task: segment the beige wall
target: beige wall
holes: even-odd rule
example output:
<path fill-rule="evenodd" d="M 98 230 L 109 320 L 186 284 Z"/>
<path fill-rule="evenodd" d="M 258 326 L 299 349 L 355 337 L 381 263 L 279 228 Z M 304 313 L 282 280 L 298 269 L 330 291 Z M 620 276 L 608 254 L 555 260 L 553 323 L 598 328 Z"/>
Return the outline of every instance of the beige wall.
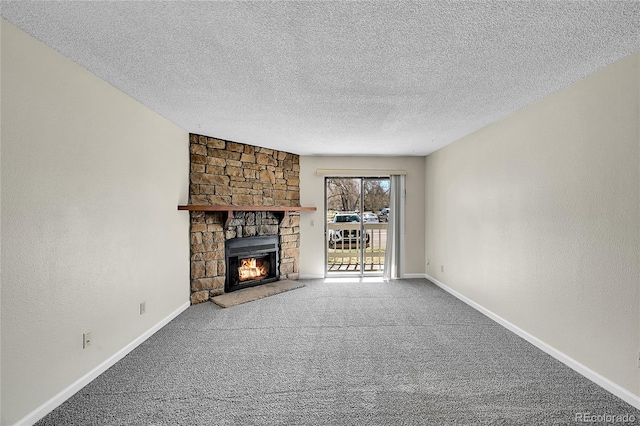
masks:
<path fill-rule="evenodd" d="M 189 242 L 188 213 L 177 211 L 177 205 L 187 203 L 188 179 L 188 134 L 3 20 L 1 44 L 2 122 L 1 190 L 2 194 L 2 425 L 12 425 L 32 412 L 189 302 Z M 82 334 L 91 329 L 94 338 L 90 348 L 82 349 Z M 146 315 L 139 315 L 139 302 L 146 301 Z"/>
<path fill-rule="evenodd" d="M 507 118 L 428 156 L 426 160 L 427 246 L 428 274 L 453 289 L 635 395 L 640 395 L 638 360 L 640 345 L 640 212 L 639 55 L 635 54 Z"/>
<path fill-rule="evenodd" d="M 323 221 L 327 220 L 324 211 L 324 177 L 316 174 L 316 169 L 340 169 L 353 170 L 356 176 L 359 170 L 403 170 L 407 171 L 406 182 L 406 231 L 404 252 L 405 256 L 405 273 L 409 275 L 423 275 L 425 271 L 424 258 L 424 234 L 425 230 L 424 213 L 425 206 L 424 175 L 424 157 L 351 157 L 300 156 L 300 183 L 301 205 L 318 207 L 317 212 L 302 212 L 300 223 L 300 277 L 324 277 L 324 232 Z M 315 225 L 311 226 L 313 220 Z"/>

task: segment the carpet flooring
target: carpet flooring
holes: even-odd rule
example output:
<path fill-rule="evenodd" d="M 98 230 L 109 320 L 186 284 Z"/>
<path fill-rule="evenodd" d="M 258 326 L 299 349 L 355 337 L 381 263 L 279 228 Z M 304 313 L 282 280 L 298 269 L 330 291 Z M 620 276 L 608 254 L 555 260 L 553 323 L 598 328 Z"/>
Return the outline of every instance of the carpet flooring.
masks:
<path fill-rule="evenodd" d="M 38 425 L 447 425 L 535 425 L 576 424 L 576 415 L 629 415 L 640 423 L 640 412 L 424 279 L 389 282 L 326 283 L 322 280 L 305 280 L 306 287 L 225 310 L 210 302 L 192 306 L 95 380 L 41 420 Z"/>

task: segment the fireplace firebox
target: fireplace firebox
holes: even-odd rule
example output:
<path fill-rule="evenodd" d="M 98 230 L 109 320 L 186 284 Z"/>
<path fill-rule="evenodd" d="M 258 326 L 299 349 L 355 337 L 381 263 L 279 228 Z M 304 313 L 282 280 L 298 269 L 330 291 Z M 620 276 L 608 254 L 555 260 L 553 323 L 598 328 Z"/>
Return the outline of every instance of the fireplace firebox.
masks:
<path fill-rule="evenodd" d="M 226 241 L 225 249 L 226 269 L 225 292 L 230 292 L 244 288 L 265 284 L 279 279 L 279 237 L 275 235 L 264 236 L 236 238 Z"/>

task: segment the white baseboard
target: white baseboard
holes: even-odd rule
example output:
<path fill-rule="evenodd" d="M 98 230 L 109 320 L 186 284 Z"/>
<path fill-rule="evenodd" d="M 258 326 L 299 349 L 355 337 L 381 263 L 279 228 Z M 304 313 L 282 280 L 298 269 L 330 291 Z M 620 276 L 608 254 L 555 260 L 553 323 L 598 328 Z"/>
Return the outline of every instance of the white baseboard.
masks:
<path fill-rule="evenodd" d="M 170 314 L 141 335 L 76 381 L 62 391 L 17 422 L 14 426 L 23 426 L 32 425 L 56 408 L 97 377 L 108 369 L 159 330 L 185 310 L 190 306 L 190 302 L 186 302 Z"/>
<path fill-rule="evenodd" d="M 299 278 L 302 279 L 322 279 L 326 278 L 326 276 L 322 274 L 300 274 Z M 402 278 L 412 279 L 413 278 L 426 278 L 426 275 L 423 273 L 417 273 L 413 274 L 403 274 Z M 352 275 L 355 277 L 359 277 L 360 276 Z"/>
<path fill-rule="evenodd" d="M 322 274 L 300 274 L 299 277 L 301 279 L 324 279 L 326 275 Z"/>
<path fill-rule="evenodd" d="M 620 386 L 548 344 L 482 306 L 427 274 L 425 274 L 426 279 L 432 282 L 455 297 L 477 310 L 483 314 L 527 341 L 595 383 L 619 398 L 638 409 L 640 409 L 640 396 L 636 395 Z"/>
<path fill-rule="evenodd" d="M 426 278 L 425 274 L 423 273 L 406 273 L 402 275 L 402 278 L 410 279 L 419 278 Z"/>

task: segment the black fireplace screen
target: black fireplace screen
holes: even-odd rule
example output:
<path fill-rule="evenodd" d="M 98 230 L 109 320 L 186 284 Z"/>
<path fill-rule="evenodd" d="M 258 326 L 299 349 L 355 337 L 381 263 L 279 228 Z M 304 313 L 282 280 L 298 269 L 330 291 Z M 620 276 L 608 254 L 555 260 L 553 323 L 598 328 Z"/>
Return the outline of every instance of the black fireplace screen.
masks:
<path fill-rule="evenodd" d="M 255 237 L 236 238 L 226 241 L 225 252 L 227 270 L 225 285 L 225 292 L 229 292 L 243 288 L 259 285 L 275 281 L 279 279 L 278 267 L 279 257 L 279 240 L 278 236 L 261 236 Z"/>

